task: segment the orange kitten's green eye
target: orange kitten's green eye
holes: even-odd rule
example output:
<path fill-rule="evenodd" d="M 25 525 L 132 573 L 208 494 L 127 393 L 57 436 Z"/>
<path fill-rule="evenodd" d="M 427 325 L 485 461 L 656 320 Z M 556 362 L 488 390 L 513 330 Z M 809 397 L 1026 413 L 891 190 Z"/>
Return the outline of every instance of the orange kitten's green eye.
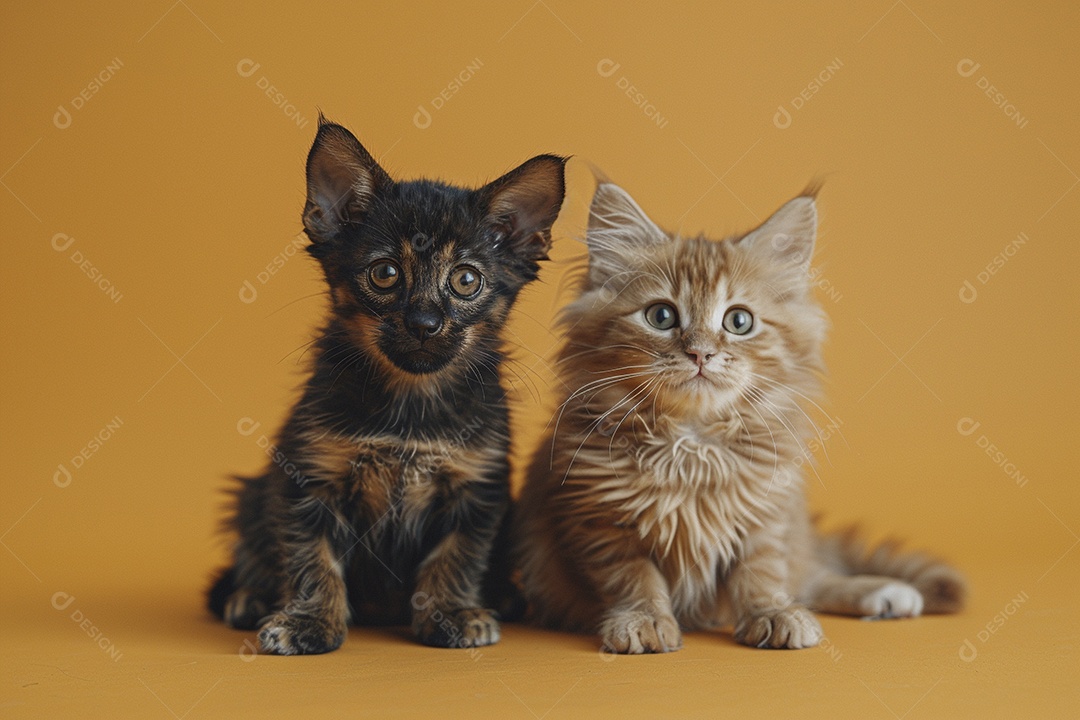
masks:
<path fill-rule="evenodd" d="M 645 317 L 647 322 L 652 326 L 661 330 L 668 330 L 676 326 L 678 322 L 678 316 L 676 308 L 672 305 L 661 301 L 650 306 L 645 311 Z"/>
<path fill-rule="evenodd" d="M 483 277 L 478 270 L 470 266 L 460 266 L 450 275 L 450 286 L 452 291 L 458 296 L 466 299 L 470 299 L 478 295 L 483 286 Z"/>
<path fill-rule="evenodd" d="M 735 307 L 728 310 L 723 319 L 723 328 L 730 333 L 737 335 L 744 335 L 750 332 L 753 326 L 753 316 L 746 308 Z"/>
<path fill-rule="evenodd" d="M 391 289 L 399 282 L 401 274 L 400 268 L 393 262 L 386 260 L 382 260 L 374 263 L 370 266 L 368 273 L 369 281 L 376 290 L 383 291 L 387 291 Z"/>

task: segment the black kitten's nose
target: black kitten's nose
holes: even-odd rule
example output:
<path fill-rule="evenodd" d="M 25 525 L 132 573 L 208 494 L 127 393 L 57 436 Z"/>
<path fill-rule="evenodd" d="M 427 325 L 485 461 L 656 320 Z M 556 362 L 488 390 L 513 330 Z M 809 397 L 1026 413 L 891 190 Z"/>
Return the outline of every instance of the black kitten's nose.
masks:
<path fill-rule="evenodd" d="M 422 341 L 436 335 L 443 326 L 443 318 L 441 313 L 427 310 L 413 309 L 408 311 L 405 317 L 405 324 L 410 334 Z"/>

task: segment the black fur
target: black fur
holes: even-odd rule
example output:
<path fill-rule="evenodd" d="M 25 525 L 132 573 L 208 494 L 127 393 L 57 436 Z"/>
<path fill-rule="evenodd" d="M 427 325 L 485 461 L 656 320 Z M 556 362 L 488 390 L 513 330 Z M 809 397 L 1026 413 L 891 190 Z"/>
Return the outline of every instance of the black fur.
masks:
<path fill-rule="evenodd" d="M 481 607 L 481 584 L 509 502 L 508 409 L 499 371 L 502 360 L 500 333 L 521 287 L 535 278 L 550 246 L 550 229 L 564 199 L 563 158 L 540 155 L 479 190 L 468 190 L 428 180 L 395 183 L 346 129 L 323 120 L 307 162 L 308 199 L 303 216 L 312 254 L 322 265 L 332 300 L 331 317 L 314 345 L 312 374 L 279 437 L 266 473 L 241 480 L 230 526 L 238 533 L 233 565 L 222 572 L 208 593 L 208 608 L 234 627 L 259 630 L 263 651 L 285 654 L 327 652 L 342 644 L 348 620 L 373 623 L 411 622 L 419 640 L 430 645 L 465 647 L 496 642 L 499 629 L 492 612 Z M 491 576 L 486 586 L 510 598 L 509 579 Z M 454 289 L 477 289 L 476 297 L 462 297 Z"/>

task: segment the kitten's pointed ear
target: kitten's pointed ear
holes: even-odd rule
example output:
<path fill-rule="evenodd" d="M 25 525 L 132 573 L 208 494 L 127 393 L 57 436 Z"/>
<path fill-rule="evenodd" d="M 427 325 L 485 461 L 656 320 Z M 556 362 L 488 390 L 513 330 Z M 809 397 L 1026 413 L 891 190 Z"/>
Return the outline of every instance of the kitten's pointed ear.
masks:
<path fill-rule="evenodd" d="M 477 191 L 486 209 L 488 224 L 505 238 L 511 248 L 533 261 L 546 260 L 551 246 L 551 228 L 560 211 L 565 193 L 565 165 L 567 158 L 551 155 L 541 155 L 531 159 Z"/>
<path fill-rule="evenodd" d="M 362 220 L 378 187 L 393 181 L 347 128 L 320 118 L 319 128 L 307 160 L 307 199 L 303 215 L 303 224 L 310 239 L 315 243 L 325 242 L 338 236 L 345 224 Z"/>
<path fill-rule="evenodd" d="M 760 226 L 738 240 L 737 244 L 748 246 L 753 253 L 762 255 L 775 267 L 788 274 L 809 281 L 808 272 L 816 238 L 817 222 L 817 213 L 815 199 L 812 195 L 803 195 L 786 203 Z"/>
<path fill-rule="evenodd" d="M 625 190 L 602 177 L 598 177 L 599 181 L 590 208 L 587 236 L 590 281 L 595 284 L 601 284 L 611 275 L 624 269 L 632 254 L 645 247 L 665 241 L 669 238 L 647 215 L 637 203 Z"/>

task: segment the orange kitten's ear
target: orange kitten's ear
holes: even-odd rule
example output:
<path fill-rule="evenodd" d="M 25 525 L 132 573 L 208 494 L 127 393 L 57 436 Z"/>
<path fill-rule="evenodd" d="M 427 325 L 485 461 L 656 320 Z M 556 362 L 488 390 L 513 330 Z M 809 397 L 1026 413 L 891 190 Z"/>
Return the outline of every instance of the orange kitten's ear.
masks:
<path fill-rule="evenodd" d="M 817 225 L 817 212 L 814 198 L 810 196 L 800 196 L 786 203 L 760 226 L 738 240 L 737 244 L 747 246 L 753 253 L 764 257 L 782 274 L 788 274 L 794 279 L 809 280 L 808 272 L 815 242 Z"/>
<path fill-rule="evenodd" d="M 303 215 L 304 228 L 314 244 L 336 238 L 345 224 L 359 222 L 368 208 L 377 187 L 393 182 L 388 175 L 348 129 L 320 118 L 320 125 L 307 161 L 307 199 Z"/>
<path fill-rule="evenodd" d="M 602 179 L 597 187 L 591 204 L 587 234 L 587 241 L 589 252 L 589 272 L 590 282 L 595 285 L 602 284 L 613 274 L 623 271 L 636 252 L 645 247 L 667 241 L 668 237 L 646 214 L 631 196 L 621 187 Z"/>
<path fill-rule="evenodd" d="M 500 238 L 506 238 L 512 248 L 532 260 L 546 260 L 551 246 L 551 228 L 560 211 L 565 192 L 564 168 L 567 158 L 551 155 L 541 155 L 531 159 L 477 191 L 487 209 L 489 225 L 496 229 Z"/>

